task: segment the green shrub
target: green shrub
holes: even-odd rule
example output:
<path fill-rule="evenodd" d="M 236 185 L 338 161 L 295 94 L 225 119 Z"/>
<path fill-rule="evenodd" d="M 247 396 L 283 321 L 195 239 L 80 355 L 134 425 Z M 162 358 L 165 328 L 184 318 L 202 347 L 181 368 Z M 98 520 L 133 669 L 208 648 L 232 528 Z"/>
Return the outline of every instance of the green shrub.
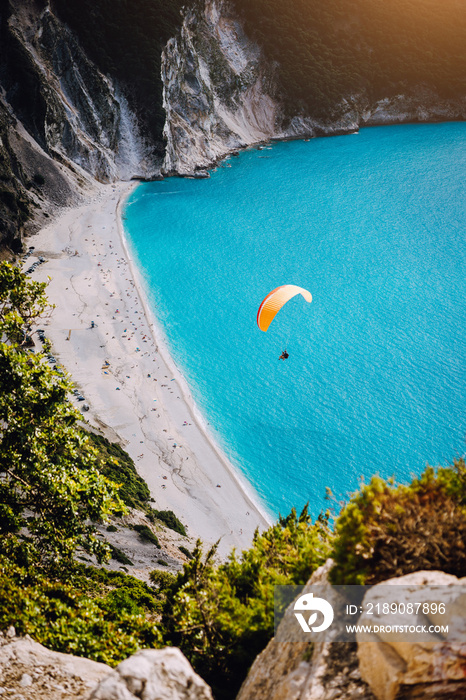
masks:
<path fill-rule="evenodd" d="M 95 585 L 91 597 L 76 588 L 76 582 L 85 570 L 78 567 L 77 579 L 69 574 L 73 584 L 45 577 L 2 558 L 0 562 L 0 629 L 4 630 L 13 624 L 20 635 L 28 634 L 37 641 L 54 650 L 87 657 L 113 666 L 142 647 L 160 647 L 162 638 L 160 630 L 148 612 L 150 604 L 153 608 L 156 600 L 148 593 L 142 598 L 140 589 L 141 581 L 136 586 L 140 598 L 135 596 L 131 586 L 107 592 L 102 591 L 102 586 Z"/>
<path fill-rule="evenodd" d="M 325 561 L 330 550 L 330 534 L 325 517 L 312 524 L 306 507 L 298 518 L 295 510 L 261 535 L 256 531 L 252 547 L 239 556 L 233 551 L 226 563 L 215 564 L 215 547 L 204 555 L 199 541 L 190 560 L 167 589 L 162 621 L 166 634 L 165 641 L 180 647 L 195 669 L 211 686 L 216 697 L 229 698 L 235 697 L 251 663 L 274 635 L 274 587 L 279 584 L 304 584 L 314 570 Z"/>
<path fill-rule="evenodd" d="M 178 547 L 179 551 L 185 555 L 188 559 L 192 559 L 193 555 L 192 554 L 187 548 L 182 545 Z"/>
<path fill-rule="evenodd" d="M 158 564 L 164 566 L 168 566 L 168 563 L 164 560 L 160 558 L 158 558 L 157 561 Z"/>
<path fill-rule="evenodd" d="M 156 545 L 156 547 L 161 548 L 157 537 L 147 525 L 140 524 L 136 524 L 131 527 L 138 532 L 140 537 L 142 541 L 150 542 Z"/>
<path fill-rule="evenodd" d="M 90 441 L 98 451 L 98 455 L 100 462 L 100 469 L 101 473 L 113 482 L 120 486 L 118 494 L 121 499 L 127 506 L 145 511 L 150 497 L 150 491 L 145 481 L 138 475 L 133 461 L 126 451 L 122 447 L 116 443 L 112 443 L 102 436 L 94 433 L 86 433 Z"/>
<path fill-rule="evenodd" d="M 170 572 L 154 569 L 150 574 L 150 582 L 154 585 L 155 589 L 156 595 L 164 595 L 166 590 L 168 590 L 173 583 L 175 579 L 175 575 Z"/>
<path fill-rule="evenodd" d="M 123 551 L 113 545 L 109 545 L 111 553 L 111 558 L 115 560 L 124 565 L 129 565 L 133 566 L 133 562 L 129 559 Z"/>
<path fill-rule="evenodd" d="M 162 511 L 151 509 L 148 514 L 148 518 L 153 522 L 156 520 L 159 520 L 165 524 L 169 528 L 182 535 L 183 536 L 187 535 L 185 527 L 177 517 L 172 510 L 164 510 Z"/>
<path fill-rule="evenodd" d="M 464 460 L 458 460 L 452 467 L 440 469 L 436 472 L 430 467 L 417 479 L 407 486 L 388 483 L 379 477 L 374 477 L 353 496 L 336 521 L 333 558 L 335 563 L 331 573 L 331 582 L 341 584 L 371 584 L 420 570 L 439 570 L 461 577 L 466 576 L 466 510 L 465 467 Z"/>

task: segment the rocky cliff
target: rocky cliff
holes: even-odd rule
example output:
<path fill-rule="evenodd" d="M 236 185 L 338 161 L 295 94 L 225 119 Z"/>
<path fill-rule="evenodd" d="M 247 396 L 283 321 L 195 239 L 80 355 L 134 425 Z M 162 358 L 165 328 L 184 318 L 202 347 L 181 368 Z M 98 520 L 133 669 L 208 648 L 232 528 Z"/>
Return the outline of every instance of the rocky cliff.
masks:
<path fill-rule="evenodd" d="M 237 149 L 271 139 L 295 138 L 351 132 L 358 128 L 357 114 L 349 104 L 346 116 L 323 124 L 302 114 L 287 120 L 276 84 L 274 66 L 267 63 L 260 47 L 247 37 L 241 23 L 229 3 L 222 0 L 206 0 L 203 9 L 191 9 L 186 13 L 179 35 L 168 42 L 162 57 L 163 102 L 166 113 L 165 131 L 166 153 L 163 169 L 165 173 L 193 174 L 196 170 L 210 166 L 228 153 Z"/>
<path fill-rule="evenodd" d="M 274 637 L 254 662 L 236 700 L 440 700 L 455 700 L 466 697 L 466 663 L 462 633 L 455 639 L 453 634 L 447 639 L 435 634 L 425 634 L 422 641 L 408 642 L 401 633 L 393 634 L 388 626 L 393 624 L 393 615 L 381 616 L 375 620 L 386 633 L 375 634 L 357 633 L 355 642 L 341 641 L 336 630 L 331 642 L 307 642 L 294 616 L 294 602 L 287 609 Z M 446 606 L 451 616 L 443 615 L 443 622 L 451 624 L 454 614 L 459 615 L 461 621 L 456 630 L 464 629 L 464 579 L 436 571 L 421 571 L 408 575 L 391 579 L 375 586 L 366 593 L 365 601 L 387 603 L 387 590 L 393 586 L 392 601 L 399 600 L 399 585 L 403 586 L 403 601 L 417 611 L 419 600 L 430 600 L 432 596 L 449 601 Z M 333 561 L 329 560 L 316 571 L 300 594 L 312 592 L 312 586 L 318 584 L 320 593 L 325 590 L 325 599 L 331 603 L 337 620 L 343 620 L 346 602 L 339 591 L 329 586 L 327 577 Z M 420 612 L 403 619 L 404 623 L 420 627 L 428 622 L 439 624 L 440 615 L 431 615 L 430 620 Z M 362 615 L 359 624 L 374 622 L 374 618 Z"/>
<path fill-rule="evenodd" d="M 293 116 L 278 89 L 277 66 L 266 60 L 264 52 L 246 33 L 236 11 L 228 0 L 198 0 L 188 5 L 179 21 L 180 30 L 165 44 L 161 64 L 163 92 L 165 156 L 158 155 L 163 148 L 147 125 L 160 118 L 160 95 L 155 95 L 151 112 L 149 96 L 138 109 L 145 128 L 131 110 L 116 80 L 101 72 L 83 50 L 76 35 L 53 13 L 47 0 L 0 0 L 0 244 L 20 250 L 22 234 L 41 225 L 58 207 L 76 200 L 96 181 L 105 182 L 134 177 L 150 178 L 160 173 L 193 175 L 235 150 L 271 139 L 298 138 L 354 132 L 362 125 L 466 118 L 466 98 L 443 100 L 425 86 L 397 96 L 373 102 L 363 91 L 344 99 L 327 118 L 312 118 L 300 109 Z"/>
<path fill-rule="evenodd" d="M 117 85 L 99 71 L 83 52 L 73 34 L 57 18 L 46 5 L 31 0 L 14 3 L 3 0 L 0 6 L 0 202 L 0 241 L 18 249 L 22 231 L 27 230 L 28 215 L 32 214 L 36 227 L 59 206 L 71 202 L 92 185 L 93 180 L 105 182 L 134 177 L 149 177 L 160 172 L 150 144 L 142 137 L 136 118 L 131 112 Z"/>
<path fill-rule="evenodd" d="M 443 99 L 423 85 L 395 97 L 372 101 L 364 91 L 345 99 L 335 107 L 334 116 L 317 119 L 300 112 L 291 116 L 285 108 L 276 82 L 276 67 L 267 61 L 261 48 L 246 35 L 242 24 L 228 0 L 206 0 L 204 5 L 187 11 L 179 34 L 168 42 L 162 57 L 163 102 L 166 113 L 165 129 L 166 153 L 163 169 L 166 174 L 192 175 L 197 170 L 211 166 L 220 158 L 237 149 L 270 139 L 305 138 L 355 132 L 360 126 L 409 122 L 466 119 L 466 98 Z"/>

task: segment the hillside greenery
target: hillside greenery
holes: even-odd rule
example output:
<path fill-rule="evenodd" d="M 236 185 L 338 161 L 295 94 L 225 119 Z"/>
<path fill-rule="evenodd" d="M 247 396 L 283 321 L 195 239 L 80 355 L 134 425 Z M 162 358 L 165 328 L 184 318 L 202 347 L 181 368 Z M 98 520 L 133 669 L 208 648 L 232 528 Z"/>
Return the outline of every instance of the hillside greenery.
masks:
<path fill-rule="evenodd" d="M 389 97 L 422 84 L 430 87 L 445 97 L 466 94 L 466 14 L 461 0 L 392 0 L 388 3 L 368 0 L 290 0 L 285 3 L 280 0 L 234 0 L 234 4 L 244 19 L 247 33 L 261 44 L 269 60 L 276 63 L 278 82 L 287 102 L 290 114 L 295 114 L 300 108 L 306 113 L 319 116 L 335 113 L 343 98 L 365 91 L 370 99 Z"/>
<path fill-rule="evenodd" d="M 6 629 L 12 624 L 20 635 L 28 634 L 37 641 L 52 649 L 93 659 L 113 666 L 142 647 L 160 646 L 162 639 L 156 620 L 157 601 L 153 591 L 139 580 L 118 572 L 112 572 L 71 564 L 54 573 L 39 571 L 33 567 L 21 566 L 5 557 L 0 557 L 0 629 Z"/>
<path fill-rule="evenodd" d="M 97 536 L 93 523 L 108 519 L 111 514 L 124 508 L 114 485 L 99 472 L 96 451 L 78 426 L 81 416 L 66 397 L 73 387 L 64 374 L 53 369 L 46 361 L 45 353 L 28 353 L 27 345 L 31 324 L 47 312 L 48 305 L 45 293 L 45 284 L 32 281 L 16 267 L 6 262 L 0 264 L 0 530 L 3 552 L 21 552 L 22 559 L 49 565 L 63 559 L 70 560 L 79 546 L 101 559 L 106 556 L 106 547 Z"/>
<path fill-rule="evenodd" d="M 149 507 L 150 492 L 146 483 L 137 472 L 133 460 L 121 446 L 108 440 L 104 436 L 85 431 L 89 441 L 97 451 L 100 472 L 111 481 L 119 486 L 118 495 L 126 506 L 144 511 Z"/>
<path fill-rule="evenodd" d="M 306 507 L 298 517 L 294 510 L 263 533 L 256 532 L 251 548 L 239 554 L 233 551 L 225 563 L 218 564 L 215 560 L 216 546 L 203 553 L 202 543 L 198 542 L 189 562 L 185 564 L 183 570 L 166 589 L 162 623 L 166 641 L 181 648 L 196 670 L 211 686 L 216 698 L 234 698 L 255 656 L 260 653 L 274 634 L 274 586 L 288 584 L 305 584 L 312 572 L 327 559 L 330 553 L 331 536 L 326 518 L 320 518 L 313 524 Z"/>

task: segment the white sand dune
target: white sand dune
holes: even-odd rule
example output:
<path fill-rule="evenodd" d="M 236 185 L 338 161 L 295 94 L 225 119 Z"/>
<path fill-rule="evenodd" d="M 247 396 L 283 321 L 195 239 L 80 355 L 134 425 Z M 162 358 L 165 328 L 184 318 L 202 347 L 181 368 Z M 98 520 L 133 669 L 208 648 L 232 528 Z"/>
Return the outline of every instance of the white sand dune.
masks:
<path fill-rule="evenodd" d="M 138 281 L 138 272 L 133 268 L 124 242 L 119 215 L 119 202 L 127 196 L 132 185 L 128 183 L 99 186 L 95 195 L 84 205 L 68 210 L 30 240 L 37 254 L 47 259 L 31 276 L 38 280 L 50 279 L 48 295 L 55 308 L 50 319 L 42 324 L 52 342 L 55 357 L 71 375 L 91 409 L 84 416 L 92 425 L 104 427 L 108 438 L 121 442 L 134 460 L 140 474 L 147 481 L 157 509 L 172 509 L 187 526 L 190 537 L 200 537 L 207 545 L 220 539 L 219 554 L 224 557 L 233 546 L 241 549 L 250 545 L 255 528 L 265 529 L 269 521 L 253 492 L 218 449 L 197 413 L 185 382 L 168 354 L 145 303 Z"/>

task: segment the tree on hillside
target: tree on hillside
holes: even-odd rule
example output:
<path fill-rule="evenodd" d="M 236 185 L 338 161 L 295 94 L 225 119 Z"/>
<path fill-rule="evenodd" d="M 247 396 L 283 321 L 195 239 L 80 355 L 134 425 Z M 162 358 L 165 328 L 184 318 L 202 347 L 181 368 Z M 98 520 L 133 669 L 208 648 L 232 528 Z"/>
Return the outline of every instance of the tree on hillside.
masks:
<path fill-rule="evenodd" d="M 238 555 L 233 551 L 226 563 L 217 565 L 215 561 L 216 547 L 212 548 L 204 555 L 200 541 L 196 546 L 191 559 L 165 592 L 166 602 L 162 619 L 167 641 L 181 648 L 196 670 L 223 699 L 235 697 L 252 661 L 264 648 L 274 633 L 274 589 L 276 585 L 305 584 L 314 570 L 326 560 L 330 551 L 331 536 L 326 517 L 321 517 L 313 524 L 305 506 L 299 517 L 293 508 L 290 514 L 261 534 L 256 532 L 251 548 Z"/>
<path fill-rule="evenodd" d="M 47 310 L 46 285 L 29 280 L 19 269 L 6 262 L 0 265 L 0 534 L 3 540 L 3 550 L 25 559 L 35 558 L 44 563 L 51 563 L 63 558 L 70 559 L 77 547 L 82 547 L 100 559 L 106 554 L 106 546 L 96 537 L 93 522 L 104 520 L 115 510 L 121 511 L 123 507 L 113 484 L 100 474 L 97 465 L 97 452 L 78 428 L 81 415 L 66 398 L 73 386 L 65 376 L 50 367 L 43 352 L 30 353 L 25 346 L 30 325 Z"/>

